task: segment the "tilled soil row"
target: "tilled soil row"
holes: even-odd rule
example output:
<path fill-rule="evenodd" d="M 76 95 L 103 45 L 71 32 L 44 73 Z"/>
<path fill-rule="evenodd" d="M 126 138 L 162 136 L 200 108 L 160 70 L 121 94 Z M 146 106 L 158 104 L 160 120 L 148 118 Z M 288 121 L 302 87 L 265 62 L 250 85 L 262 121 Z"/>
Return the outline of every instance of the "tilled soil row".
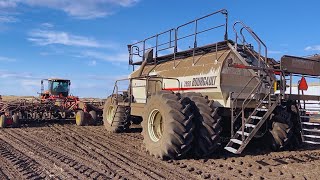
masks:
<path fill-rule="evenodd" d="M 56 171 L 51 173 L 56 177 L 63 179 L 67 178 L 68 179 L 76 178 L 85 179 L 91 178 L 94 179 L 111 179 L 114 177 L 109 177 L 104 173 L 93 170 L 90 166 L 90 163 L 70 154 L 69 154 L 62 150 L 55 147 L 63 146 L 63 144 L 49 145 L 44 142 L 39 141 L 34 139 L 34 137 L 30 137 L 27 133 L 20 129 L 16 129 L 13 131 L 9 131 L 8 130 L 6 140 L 14 145 L 15 141 L 19 148 L 23 148 L 27 151 L 34 152 L 35 154 L 34 158 L 39 158 L 38 162 L 45 164 L 44 167 L 48 167 L 46 166 L 50 164 L 54 166 L 50 168 Z M 95 164 L 91 166 L 97 166 Z"/>
<path fill-rule="evenodd" d="M 137 137 L 134 137 L 128 134 L 110 134 L 103 130 L 103 132 L 99 131 L 93 131 L 87 128 L 83 128 L 64 128 L 64 132 L 68 135 L 69 134 L 77 134 L 75 133 L 83 134 L 87 134 L 87 136 L 81 137 L 75 137 L 75 141 L 81 141 L 91 149 L 104 150 L 102 159 L 105 158 L 115 157 L 119 165 L 123 163 L 128 164 L 130 167 L 122 167 L 125 169 L 129 169 L 136 177 L 134 178 L 149 179 L 165 179 L 169 177 L 171 179 L 181 179 L 190 178 L 194 179 L 198 177 L 192 175 L 188 176 L 185 172 L 178 171 L 166 163 L 153 157 L 147 155 L 141 148 L 141 138 L 139 134 L 136 134 Z M 138 177 L 144 174 L 148 176 Z"/>
<path fill-rule="evenodd" d="M 0 175 L 1 179 L 14 179 L 18 178 L 23 179 L 35 179 L 48 177 L 47 174 L 43 173 L 42 169 L 40 164 L 35 161 L 34 159 L 29 157 L 20 151 L 4 141 L 0 139 L 0 154 L 1 168 Z"/>
<path fill-rule="evenodd" d="M 43 126 L 33 127 L 25 127 L 18 129 L 6 129 L 0 130 L 0 179 L 219 179 L 318 179 L 320 168 L 320 150 L 314 149 L 303 149 L 299 151 L 275 152 L 269 152 L 265 154 L 258 154 L 238 156 L 234 156 L 225 153 L 206 159 L 191 159 L 163 161 L 148 155 L 142 147 L 142 137 L 139 133 L 109 134 L 102 126 L 80 127 L 70 124 L 47 124 Z"/>

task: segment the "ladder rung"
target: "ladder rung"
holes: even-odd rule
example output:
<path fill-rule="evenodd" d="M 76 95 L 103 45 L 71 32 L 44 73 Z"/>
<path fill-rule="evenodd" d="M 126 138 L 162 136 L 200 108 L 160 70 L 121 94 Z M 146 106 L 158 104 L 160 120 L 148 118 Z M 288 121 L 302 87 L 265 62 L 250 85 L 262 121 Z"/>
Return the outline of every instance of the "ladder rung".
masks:
<path fill-rule="evenodd" d="M 302 135 L 305 137 L 311 138 L 315 138 L 320 139 L 320 136 L 310 135 Z"/>
<path fill-rule="evenodd" d="M 319 108 L 311 108 L 309 109 L 298 109 L 302 112 L 307 112 L 305 111 L 314 112 L 319 112 L 320 110 Z"/>
<path fill-rule="evenodd" d="M 319 123 L 315 123 L 305 122 L 301 122 L 301 124 L 308 125 L 313 125 L 320 126 L 320 124 Z"/>
<path fill-rule="evenodd" d="M 256 116 L 252 116 L 249 118 L 253 119 L 257 119 L 261 120 L 262 118 L 263 117 Z"/>
<path fill-rule="evenodd" d="M 319 145 L 320 145 L 320 142 L 308 141 L 304 141 L 304 143 L 312 144 Z"/>
<path fill-rule="evenodd" d="M 257 125 L 251 124 L 245 124 L 245 127 L 255 128 L 256 126 Z"/>
<path fill-rule="evenodd" d="M 302 118 L 311 118 L 311 116 L 299 116 Z"/>
<path fill-rule="evenodd" d="M 237 139 L 231 139 L 231 141 L 237 144 L 242 145 L 242 141 L 241 141 Z"/>
<path fill-rule="evenodd" d="M 232 153 L 236 154 L 237 153 L 237 149 L 235 149 L 231 147 L 225 147 L 224 149 Z"/>
<path fill-rule="evenodd" d="M 320 133 L 320 130 L 318 129 L 303 129 L 303 131 L 313 132 L 317 132 Z"/>
<path fill-rule="evenodd" d="M 261 111 L 266 112 L 269 110 L 265 108 L 257 108 L 257 111 Z"/>
<path fill-rule="evenodd" d="M 270 102 L 268 101 L 260 101 L 264 104 L 268 104 Z"/>
<path fill-rule="evenodd" d="M 238 134 L 242 135 L 242 131 L 237 131 L 237 135 Z M 245 136 L 249 136 L 249 133 L 245 132 L 244 133 Z"/>

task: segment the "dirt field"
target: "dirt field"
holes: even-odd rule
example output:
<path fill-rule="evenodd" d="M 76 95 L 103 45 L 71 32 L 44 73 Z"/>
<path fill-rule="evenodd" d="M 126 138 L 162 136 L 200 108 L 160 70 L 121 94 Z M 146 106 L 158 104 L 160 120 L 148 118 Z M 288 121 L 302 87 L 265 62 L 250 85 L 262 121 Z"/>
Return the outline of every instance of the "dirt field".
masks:
<path fill-rule="evenodd" d="M 17 129 L 0 129 L 0 179 L 118 179 L 228 179 L 318 179 L 320 174 L 320 150 L 313 148 L 303 149 L 299 151 L 285 152 L 274 152 L 260 155 L 256 152 L 247 152 L 247 155 L 240 157 L 223 154 L 207 159 L 203 159 L 197 160 L 193 159 L 162 161 L 149 156 L 141 149 L 142 138 L 137 127 L 132 133 L 118 134 L 110 134 L 105 131 L 103 126 L 87 127 L 79 127 L 71 123 L 45 123 L 34 125 L 24 125 L 24 127 Z"/>

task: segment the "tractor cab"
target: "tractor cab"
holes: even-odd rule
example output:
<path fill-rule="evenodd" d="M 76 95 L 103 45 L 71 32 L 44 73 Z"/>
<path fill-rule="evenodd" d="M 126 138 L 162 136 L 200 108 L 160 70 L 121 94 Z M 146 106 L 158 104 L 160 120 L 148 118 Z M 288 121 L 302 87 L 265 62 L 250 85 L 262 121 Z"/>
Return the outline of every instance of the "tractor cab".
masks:
<path fill-rule="evenodd" d="M 69 81 L 71 80 L 62 79 L 45 79 L 41 81 L 41 94 L 42 98 L 46 99 L 50 97 L 51 96 L 68 97 L 70 89 L 71 82 Z M 48 83 L 48 88 L 45 92 L 44 89 L 44 81 L 47 81 Z"/>

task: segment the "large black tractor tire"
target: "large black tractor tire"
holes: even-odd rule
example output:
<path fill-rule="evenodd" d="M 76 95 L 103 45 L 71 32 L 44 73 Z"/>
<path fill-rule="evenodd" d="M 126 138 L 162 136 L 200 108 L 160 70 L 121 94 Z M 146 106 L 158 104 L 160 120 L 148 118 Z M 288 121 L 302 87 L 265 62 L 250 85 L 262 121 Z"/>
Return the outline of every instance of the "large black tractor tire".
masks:
<path fill-rule="evenodd" d="M 5 128 L 6 126 L 6 121 L 5 123 L 6 119 L 5 115 L 1 115 L 0 118 L 0 128 Z"/>
<path fill-rule="evenodd" d="M 303 143 L 302 142 L 302 136 L 301 132 L 302 132 L 301 122 L 299 109 L 296 102 L 292 101 L 288 103 L 288 110 L 291 114 L 291 121 L 293 124 L 293 129 L 292 133 L 293 133 L 292 137 L 289 143 L 289 147 L 291 151 L 292 150 L 297 149 L 301 147 Z"/>
<path fill-rule="evenodd" d="M 76 125 L 80 126 L 84 126 L 86 122 L 85 121 L 85 115 L 84 111 L 80 110 L 76 113 Z"/>
<path fill-rule="evenodd" d="M 18 115 L 19 114 L 15 114 L 12 116 L 13 124 L 14 129 L 15 128 L 19 128 L 21 126 L 20 119 Z"/>
<path fill-rule="evenodd" d="M 178 159 L 184 157 L 189 151 L 192 147 L 194 126 L 192 121 L 193 115 L 191 111 L 190 99 L 186 97 L 182 97 L 170 91 L 158 91 L 151 96 L 148 100 L 143 116 L 142 127 L 142 135 L 144 138 L 143 143 L 146 149 L 149 154 L 158 158 L 165 159 Z"/>
<path fill-rule="evenodd" d="M 271 147 L 274 151 L 278 151 L 286 148 L 290 141 L 292 137 L 293 133 L 293 124 L 291 120 L 291 113 L 286 110 L 286 109 L 279 106 L 275 108 L 274 115 L 272 118 L 272 127 L 270 131 L 272 138 L 271 143 Z"/>
<path fill-rule="evenodd" d="M 194 93 L 186 93 L 182 96 L 189 97 L 193 104 L 194 116 L 193 121 L 195 125 L 194 138 L 195 138 L 194 143 L 193 149 L 196 156 L 201 157 L 207 156 L 213 153 L 219 146 L 221 142 L 220 133 L 222 132 L 222 128 L 220 124 L 222 119 L 219 113 L 219 108 L 215 107 L 212 100 L 211 101 L 206 97 L 203 96 L 199 93 Z"/>
<path fill-rule="evenodd" d="M 90 111 L 89 113 L 91 117 L 91 121 L 90 121 L 92 125 L 96 125 L 97 123 L 97 115 L 96 111 L 92 111 L 94 110 Z"/>
<path fill-rule="evenodd" d="M 104 125 L 107 131 L 114 133 L 119 133 L 123 132 L 128 129 L 130 125 L 130 121 L 128 119 L 128 107 L 116 105 L 117 104 L 112 103 L 112 99 L 113 97 L 109 96 L 111 97 L 108 97 L 104 105 L 103 114 L 103 119 Z"/>

